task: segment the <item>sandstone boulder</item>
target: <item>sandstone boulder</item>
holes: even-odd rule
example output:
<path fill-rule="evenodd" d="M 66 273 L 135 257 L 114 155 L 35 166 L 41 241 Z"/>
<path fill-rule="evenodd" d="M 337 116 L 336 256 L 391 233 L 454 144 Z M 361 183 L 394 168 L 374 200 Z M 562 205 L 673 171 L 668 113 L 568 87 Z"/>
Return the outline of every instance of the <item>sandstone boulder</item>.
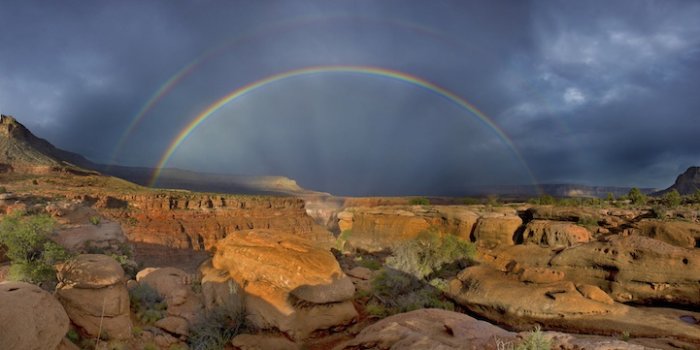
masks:
<path fill-rule="evenodd" d="M 584 227 L 568 222 L 541 220 L 534 220 L 528 223 L 523 234 L 523 243 L 538 244 L 547 247 L 567 247 L 591 241 L 592 237 L 590 232 Z"/>
<path fill-rule="evenodd" d="M 229 236 L 218 243 L 211 264 L 213 269 L 227 272 L 229 277 L 243 290 L 245 308 L 249 319 L 257 326 L 265 328 L 274 327 L 298 339 L 308 336 L 312 331 L 346 324 L 354 320 L 357 315 L 351 300 L 355 291 L 351 281 L 342 271 L 334 256 L 329 251 L 318 248 L 306 240 L 287 233 L 267 230 L 252 230 Z M 211 270 L 207 274 L 214 275 Z"/>
<path fill-rule="evenodd" d="M 513 215 L 505 215 L 494 214 L 480 217 L 474 230 L 474 237 L 478 245 L 489 247 L 495 247 L 501 245 L 515 245 L 514 238 L 518 229 L 522 224 L 522 220 L 520 217 Z"/>
<path fill-rule="evenodd" d="M 0 347 L 4 349 L 23 350 L 33 350 L 56 349 L 69 329 L 69 319 L 61 304 L 49 293 L 34 285 L 22 282 L 0 282 Z"/>
<path fill-rule="evenodd" d="M 439 349 L 443 350 L 456 349 L 473 350 L 480 349 L 496 349 L 496 339 L 507 341 L 515 339 L 515 334 L 507 331 L 483 321 L 477 320 L 464 314 L 440 309 L 421 309 L 391 316 L 362 330 L 356 338 L 337 346 L 334 350 L 369 349 L 397 349 Z"/>
<path fill-rule="evenodd" d="M 90 335 L 95 337 L 99 336 L 111 339 L 126 339 L 131 337 L 131 324 L 129 308 L 129 298 L 124 277 L 124 272 L 118 262 L 112 258 L 104 255 L 84 254 L 76 257 L 59 268 L 58 273 L 59 283 L 56 290 L 56 296 L 64 307 L 72 322 L 84 330 Z"/>
<path fill-rule="evenodd" d="M 700 304 L 700 250 L 677 247 L 658 240 L 636 235 L 629 236 L 614 236 L 606 241 L 593 242 L 566 249 L 550 259 L 552 267 L 564 272 L 570 280 L 597 286 L 609 293 L 614 299 L 621 302 L 654 303 L 658 302 L 691 305 Z"/>

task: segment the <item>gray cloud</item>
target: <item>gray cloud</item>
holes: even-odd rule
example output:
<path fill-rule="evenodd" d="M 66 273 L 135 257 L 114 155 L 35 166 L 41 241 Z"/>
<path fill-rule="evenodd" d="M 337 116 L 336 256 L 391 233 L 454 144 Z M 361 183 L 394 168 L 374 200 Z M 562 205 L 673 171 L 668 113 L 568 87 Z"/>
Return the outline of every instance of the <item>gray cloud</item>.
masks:
<path fill-rule="evenodd" d="M 105 163 L 113 157 L 121 164 L 154 166 L 179 131 L 206 106 L 237 88 L 276 73 L 317 65 L 362 65 L 383 67 L 412 74 L 437 84 L 470 101 L 503 128 L 528 164 L 526 168 L 498 135 L 469 112 L 430 91 L 391 79 L 353 74 L 329 73 L 277 82 L 243 96 L 215 113 L 183 142 L 167 165 L 187 169 L 257 175 L 286 175 L 311 188 L 342 194 L 454 194 L 471 185 L 531 183 L 527 167 L 539 181 L 664 187 L 682 168 L 700 163 L 697 112 L 700 103 L 693 93 L 700 88 L 700 5 L 682 1 L 560 2 L 366 1 L 338 2 L 316 1 L 83 2 L 71 1 L 56 3 L 20 1 L 0 4 L 0 48 L 0 110 L 13 115 L 56 145 Z M 142 106 L 178 71 L 199 58 L 202 62 L 167 93 L 127 138 L 124 133 Z M 120 151 L 114 149 L 120 140 L 127 140 Z M 219 47 L 216 53 L 201 59 L 206 52 Z"/>

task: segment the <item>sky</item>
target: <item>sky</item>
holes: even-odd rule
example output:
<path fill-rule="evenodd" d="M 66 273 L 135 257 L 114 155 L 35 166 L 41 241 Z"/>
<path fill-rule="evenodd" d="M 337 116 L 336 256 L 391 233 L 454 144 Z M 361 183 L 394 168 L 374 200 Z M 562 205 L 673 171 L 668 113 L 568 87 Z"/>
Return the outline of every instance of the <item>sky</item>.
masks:
<path fill-rule="evenodd" d="M 700 1 L 448 1 L 444 0 L 266 1 L 54 1 L 0 0 L 0 113 L 12 115 L 43 139 L 100 163 L 156 167 L 185 127 L 217 100 L 243 87 L 278 74 L 311 67 L 352 66 L 388 70 L 416 78 L 412 81 L 356 71 L 323 71 L 271 81 L 220 106 L 191 131 L 173 151 L 164 166 L 207 172 L 247 175 L 281 175 L 295 179 L 303 187 L 344 195 L 456 194 L 472 186 L 508 184 L 561 183 L 665 188 L 688 166 L 700 165 Z"/>

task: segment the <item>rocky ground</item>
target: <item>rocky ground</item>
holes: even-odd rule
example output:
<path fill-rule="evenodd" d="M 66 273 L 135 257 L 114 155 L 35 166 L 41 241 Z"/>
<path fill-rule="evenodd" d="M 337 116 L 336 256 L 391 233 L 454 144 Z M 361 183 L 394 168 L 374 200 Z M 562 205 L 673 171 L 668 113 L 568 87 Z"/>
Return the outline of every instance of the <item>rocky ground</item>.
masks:
<path fill-rule="evenodd" d="M 78 177 L 63 175 L 2 178 L 7 193 L 0 194 L 0 212 L 3 216 L 18 212 L 50 215 L 58 224 L 49 238 L 75 254 L 72 259 L 57 266 L 56 285 L 39 287 L 21 282 L 0 282 L 0 331 L 0 349 L 185 349 L 214 339 L 234 329 L 238 335 L 225 342 L 225 349 L 509 349 L 536 336 L 549 341 L 552 349 L 700 349 L 700 249 L 699 207 L 686 206 L 659 214 L 645 207 L 508 205 L 408 205 L 396 200 L 360 200 L 312 204 L 308 214 L 304 200 L 288 197 L 235 196 L 171 191 L 151 191 L 111 178 L 90 175 Z M 477 247 L 473 261 L 421 277 L 392 274 L 397 248 L 422 236 L 426 231 L 452 237 Z M 392 295 L 387 286 L 400 290 L 408 285 L 414 295 Z M 0 253 L 0 281 L 5 278 L 8 262 Z M 543 332 L 531 333 L 537 325 Z"/>

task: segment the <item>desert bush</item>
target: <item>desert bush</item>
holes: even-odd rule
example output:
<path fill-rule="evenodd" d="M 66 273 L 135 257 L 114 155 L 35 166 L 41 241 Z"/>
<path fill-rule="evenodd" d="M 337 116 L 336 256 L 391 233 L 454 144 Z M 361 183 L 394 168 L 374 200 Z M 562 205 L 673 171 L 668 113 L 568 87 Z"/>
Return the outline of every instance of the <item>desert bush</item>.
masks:
<path fill-rule="evenodd" d="M 54 265 L 59 262 L 69 259 L 70 255 L 64 248 L 49 239 L 49 235 L 54 226 L 54 221 L 47 215 L 25 216 L 20 214 L 8 215 L 0 221 L 0 244 L 6 247 L 5 254 L 11 263 L 9 278 L 13 280 L 24 281 L 41 285 L 49 285 L 56 282 L 56 273 Z"/>
<path fill-rule="evenodd" d="M 409 202 L 410 205 L 430 205 L 430 201 L 427 198 L 423 197 L 415 197 L 417 198 L 412 198 Z"/>
<path fill-rule="evenodd" d="M 638 189 L 638 188 L 634 187 L 629 191 L 628 196 L 633 205 L 645 205 L 647 202 L 647 196 Z"/>
<path fill-rule="evenodd" d="M 366 310 L 369 314 L 380 317 L 384 317 L 395 314 L 423 308 L 439 308 L 449 310 L 454 310 L 454 304 L 444 298 L 441 291 L 437 288 L 423 281 L 418 280 L 414 277 L 403 272 L 389 268 L 381 271 L 372 281 L 371 301 L 367 305 Z"/>
<path fill-rule="evenodd" d="M 532 331 L 524 338 L 522 342 L 515 347 L 515 350 L 551 350 L 551 339 L 545 338 L 539 326 L 536 326 L 535 330 Z"/>
<path fill-rule="evenodd" d="M 152 324 L 161 319 L 165 316 L 165 310 L 167 309 L 167 305 L 162 296 L 152 287 L 144 283 L 143 283 L 129 290 L 130 303 L 136 317 L 145 324 Z"/>
<path fill-rule="evenodd" d="M 377 271 L 378 270 L 382 267 L 382 262 L 375 258 L 363 258 L 358 262 L 359 266 L 360 266 L 364 267 L 373 271 Z"/>
<path fill-rule="evenodd" d="M 700 204 L 700 189 L 697 189 L 692 196 L 692 200 L 697 204 Z"/>
<path fill-rule="evenodd" d="M 3 194 L 8 192 L 6 188 L 7 187 L 1 186 L 0 187 L 0 194 Z"/>
<path fill-rule="evenodd" d="M 421 233 L 416 238 L 400 244 L 395 248 L 392 255 L 386 261 L 386 265 L 413 276 L 419 280 L 423 280 L 429 276 L 445 270 L 460 270 L 466 267 L 471 263 L 476 251 L 475 247 L 472 243 L 461 240 L 453 235 L 449 235 L 441 236 L 436 230 L 429 230 Z"/>
<path fill-rule="evenodd" d="M 220 350 L 225 348 L 235 336 L 244 331 L 250 330 L 250 326 L 246 322 L 246 316 L 244 311 L 223 307 L 220 307 L 207 311 L 190 327 L 190 333 L 188 341 L 191 350 Z"/>
<path fill-rule="evenodd" d="M 90 223 L 96 226 L 100 224 L 101 222 L 101 218 L 102 217 L 94 215 L 96 216 L 91 216 L 89 219 Z"/>
<path fill-rule="evenodd" d="M 682 198 L 679 192 L 675 189 L 674 189 L 669 192 L 665 193 L 662 199 L 663 204 L 669 207 L 670 208 L 674 208 L 680 206 L 682 202 Z"/>
<path fill-rule="evenodd" d="M 582 216 L 578 218 L 577 223 L 579 226 L 588 227 L 594 227 L 598 226 L 598 220 L 596 217 L 588 216 Z"/>

